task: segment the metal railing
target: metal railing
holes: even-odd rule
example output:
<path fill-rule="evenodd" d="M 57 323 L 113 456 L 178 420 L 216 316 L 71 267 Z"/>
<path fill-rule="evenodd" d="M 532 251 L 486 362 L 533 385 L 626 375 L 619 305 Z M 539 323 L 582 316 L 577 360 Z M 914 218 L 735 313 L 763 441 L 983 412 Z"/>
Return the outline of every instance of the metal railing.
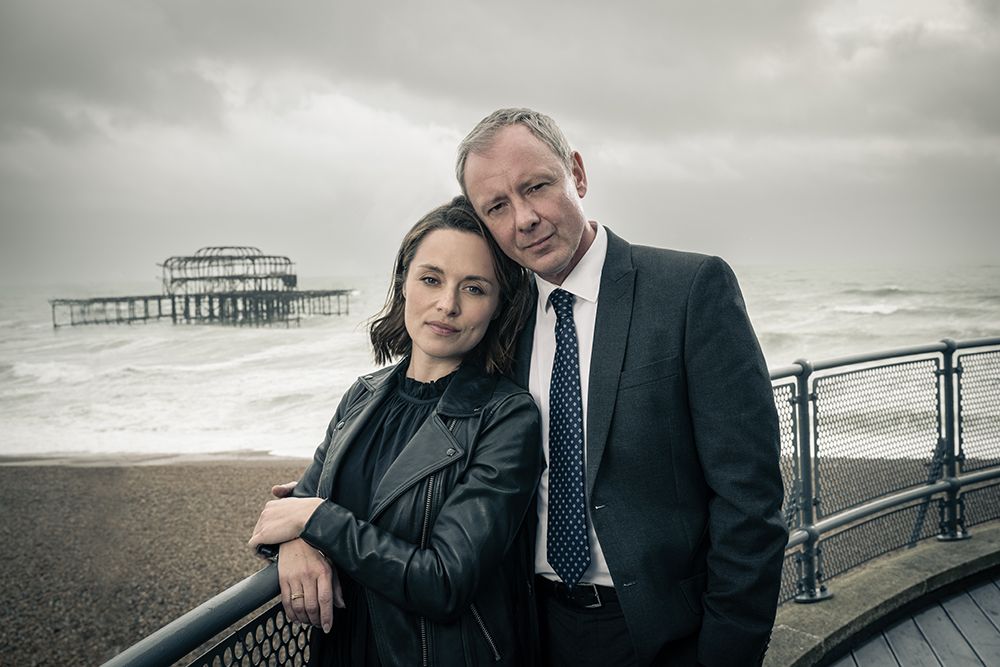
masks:
<path fill-rule="evenodd" d="M 1000 518 L 1000 337 L 959 342 L 950 341 L 810 363 L 804 360 L 770 371 L 781 436 L 781 468 L 786 490 L 784 516 L 790 531 L 779 601 L 816 602 L 830 597 L 829 580 L 869 560 L 934 536 L 943 541 L 968 539 L 970 526 Z M 309 628 L 288 623 L 279 604 L 272 603 L 278 592 L 276 566 L 272 564 L 174 621 L 106 663 L 106 667 L 162 665 L 178 661 L 264 604 L 263 612 L 223 639 L 217 646 L 192 662 L 191 666 L 222 667 L 229 665 L 304 665 L 309 659 Z"/>
<path fill-rule="evenodd" d="M 1000 337 L 956 342 L 947 340 L 934 344 L 812 363 L 801 361 L 771 373 L 781 423 L 794 426 L 782 429 L 782 461 L 786 490 L 786 517 L 790 530 L 780 601 L 815 602 L 831 596 L 827 581 L 881 555 L 931 537 L 944 541 L 966 539 L 972 525 L 1000 517 Z"/>

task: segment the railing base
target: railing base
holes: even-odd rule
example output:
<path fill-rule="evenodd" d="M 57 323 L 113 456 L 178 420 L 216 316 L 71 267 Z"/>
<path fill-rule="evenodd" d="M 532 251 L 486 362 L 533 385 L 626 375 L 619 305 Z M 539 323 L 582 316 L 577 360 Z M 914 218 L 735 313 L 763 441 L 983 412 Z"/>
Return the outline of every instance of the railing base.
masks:
<path fill-rule="evenodd" d="M 964 530 L 960 530 L 953 534 L 942 533 L 936 536 L 936 540 L 943 542 L 951 542 L 971 539 L 972 535 L 968 532 Z"/>
<path fill-rule="evenodd" d="M 833 593 L 828 590 L 825 586 L 821 586 L 820 590 L 809 593 L 802 593 L 796 596 L 793 600 L 795 603 L 804 604 L 810 604 L 823 601 L 833 597 Z"/>

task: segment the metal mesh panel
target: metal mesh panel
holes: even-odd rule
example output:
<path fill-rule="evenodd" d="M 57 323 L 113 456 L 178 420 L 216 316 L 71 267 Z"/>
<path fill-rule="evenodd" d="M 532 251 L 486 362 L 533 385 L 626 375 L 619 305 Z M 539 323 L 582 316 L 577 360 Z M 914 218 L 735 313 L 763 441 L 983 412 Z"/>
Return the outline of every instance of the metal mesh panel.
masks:
<path fill-rule="evenodd" d="M 248 667 L 264 666 L 271 667 L 286 666 L 302 667 L 308 664 L 310 627 L 302 625 L 289 623 L 279 602 L 226 638 L 212 649 L 191 663 L 189 667 L 227 667 L 231 666 Z"/>
<path fill-rule="evenodd" d="M 941 364 L 937 357 L 864 369 L 818 378 L 815 382 L 815 431 L 817 496 L 823 500 L 817 514 L 825 516 L 897 490 L 924 483 L 940 474 L 941 452 L 936 450 L 940 447 L 939 392 L 936 372 Z"/>
<path fill-rule="evenodd" d="M 779 604 L 786 602 L 794 598 L 798 593 L 798 582 L 800 578 L 800 566 L 801 553 L 798 547 L 793 552 L 786 552 L 784 559 L 778 600 Z"/>
<path fill-rule="evenodd" d="M 971 471 L 989 467 L 1000 463 L 1000 349 L 976 354 L 961 355 L 959 363 L 961 370 L 959 378 L 959 435 L 961 451 L 965 456 L 962 471 Z"/>
<path fill-rule="evenodd" d="M 914 544 L 918 541 L 937 535 L 939 531 L 937 506 L 918 502 L 848 527 L 838 533 L 824 538 L 820 543 L 825 581 L 830 579 L 865 562 L 901 547 Z"/>
<path fill-rule="evenodd" d="M 1000 519 L 1000 483 L 984 487 L 964 492 L 961 496 L 961 500 L 964 504 L 964 523 L 967 527 L 994 520 Z"/>
<path fill-rule="evenodd" d="M 787 528 L 793 528 L 799 526 L 801 490 L 798 462 L 797 427 L 794 401 L 796 390 L 795 382 L 773 386 L 775 405 L 779 419 L 780 445 L 780 466 L 785 494 L 783 506 L 783 513 Z"/>

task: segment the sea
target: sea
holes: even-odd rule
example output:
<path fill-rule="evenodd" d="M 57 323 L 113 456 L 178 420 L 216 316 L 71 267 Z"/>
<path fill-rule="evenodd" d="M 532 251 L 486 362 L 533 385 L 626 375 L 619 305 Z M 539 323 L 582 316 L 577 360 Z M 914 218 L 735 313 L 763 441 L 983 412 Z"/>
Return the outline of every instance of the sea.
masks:
<path fill-rule="evenodd" d="M 0 456 L 70 456 L 199 455 L 225 452 L 308 458 L 319 443 L 343 393 L 357 377 L 373 369 L 365 324 L 384 302 L 388 276 L 366 275 L 300 279 L 300 289 L 352 289 L 349 315 L 307 318 L 292 326 L 234 327 L 211 325 L 173 325 L 167 320 L 131 325 L 99 325 L 53 328 L 49 299 L 158 293 L 158 282 L 16 286 L 0 286 Z M 951 339 L 961 340 L 1000 336 L 1000 265 L 894 267 L 735 265 L 745 299 L 769 367 L 778 368 L 801 358 L 812 361 Z"/>

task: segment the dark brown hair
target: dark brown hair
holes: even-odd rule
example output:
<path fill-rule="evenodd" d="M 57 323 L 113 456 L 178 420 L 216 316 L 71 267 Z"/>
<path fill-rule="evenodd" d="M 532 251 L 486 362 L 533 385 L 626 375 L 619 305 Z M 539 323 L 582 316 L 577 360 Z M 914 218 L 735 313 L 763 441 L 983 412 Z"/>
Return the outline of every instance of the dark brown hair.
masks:
<path fill-rule="evenodd" d="M 384 307 L 370 321 L 369 332 L 376 364 L 386 364 L 396 358 L 411 354 L 412 341 L 405 327 L 403 288 L 408 270 L 422 241 L 430 232 L 441 229 L 451 229 L 474 234 L 484 239 L 489 247 L 499 285 L 500 295 L 497 311 L 480 343 L 467 355 L 466 360 L 478 363 L 489 373 L 507 373 L 512 363 L 518 334 L 526 319 L 530 306 L 529 278 L 526 270 L 505 255 L 477 217 L 471 205 L 464 196 L 458 196 L 450 202 L 431 211 L 415 224 L 403 238 L 395 260 L 393 274 Z"/>

